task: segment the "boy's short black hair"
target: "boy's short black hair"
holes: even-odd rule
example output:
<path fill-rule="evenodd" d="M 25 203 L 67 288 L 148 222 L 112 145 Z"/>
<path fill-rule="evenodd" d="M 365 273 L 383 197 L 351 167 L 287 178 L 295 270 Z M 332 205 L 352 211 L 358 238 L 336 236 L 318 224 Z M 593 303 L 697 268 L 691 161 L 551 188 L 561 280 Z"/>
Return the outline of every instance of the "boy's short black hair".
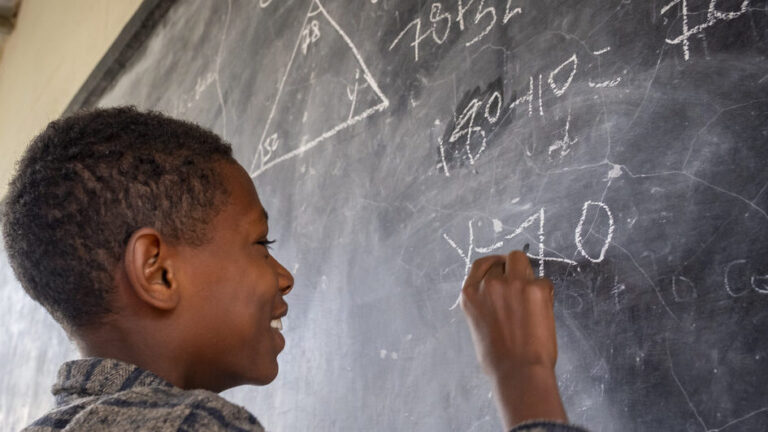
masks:
<path fill-rule="evenodd" d="M 109 313 L 116 265 L 122 260 L 126 243 L 134 231 L 142 227 L 154 227 L 168 242 L 198 246 L 210 240 L 207 227 L 228 200 L 229 195 L 214 162 L 233 160 L 231 147 L 215 134 L 194 124 L 170 118 L 156 112 L 141 112 L 133 107 L 115 107 L 81 112 L 52 122 L 32 142 L 19 162 L 2 207 L 3 234 L 6 250 L 15 273 L 27 293 L 46 308 L 68 332 L 96 324 Z"/>

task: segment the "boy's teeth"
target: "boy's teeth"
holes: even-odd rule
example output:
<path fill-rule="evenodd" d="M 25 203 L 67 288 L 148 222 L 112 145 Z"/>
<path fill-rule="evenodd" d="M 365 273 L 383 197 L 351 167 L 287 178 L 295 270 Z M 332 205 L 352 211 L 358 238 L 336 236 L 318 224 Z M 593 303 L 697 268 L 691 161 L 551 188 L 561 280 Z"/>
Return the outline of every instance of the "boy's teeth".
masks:
<path fill-rule="evenodd" d="M 283 329 L 281 319 L 273 319 L 275 320 L 271 320 L 270 325 L 271 327 L 276 329 L 280 331 Z"/>

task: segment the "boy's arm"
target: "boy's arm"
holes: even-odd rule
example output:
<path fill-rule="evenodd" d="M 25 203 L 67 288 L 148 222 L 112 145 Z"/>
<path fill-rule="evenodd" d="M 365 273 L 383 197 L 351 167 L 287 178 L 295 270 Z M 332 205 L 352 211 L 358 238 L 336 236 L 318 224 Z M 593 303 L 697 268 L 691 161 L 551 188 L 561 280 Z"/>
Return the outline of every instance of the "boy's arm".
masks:
<path fill-rule="evenodd" d="M 467 317 L 478 359 L 484 371 L 493 380 L 499 411 L 507 429 L 517 426 L 514 431 L 524 431 L 536 426 L 551 431 L 564 431 L 579 430 L 567 425 L 567 417 L 560 398 L 554 370 L 557 354 L 553 305 L 553 285 L 549 280 L 535 278 L 527 256 L 523 252 L 515 251 L 506 256 L 490 256 L 475 260 L 463 288 L 461 305 Z"/>

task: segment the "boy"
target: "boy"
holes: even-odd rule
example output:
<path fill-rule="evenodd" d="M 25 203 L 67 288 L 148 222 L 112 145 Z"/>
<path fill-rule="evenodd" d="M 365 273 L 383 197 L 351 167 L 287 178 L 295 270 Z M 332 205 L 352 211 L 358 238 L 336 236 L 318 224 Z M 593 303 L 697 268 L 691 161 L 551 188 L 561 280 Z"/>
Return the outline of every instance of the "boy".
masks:
<path fill-rule="evenodd" d="M 214 134 L 195 125 L 127 107 L 86 111 L 52 123 L 34 140 L 20 162 L 3 207 L 3 235 L 14 272 L 29 295 L 45 307 L 75 341 L 84 358 L 63 364 L 53 389 L 57 407 L 24 430 L 33 431 L 151 430 L 156 431 L 262 431 L 261 425 L 248 411 L 223 399 L 216 393 L 242 384 L 267 385 L 278 373 L 277 357 L 284 346 L 281 319 L 289 310 L 283 297 L 291 291 L 294 277 L 269 253 L 268 216 L 246 171 L 232 158 L 231 147 Z M 517 426 L 517 430 L 568 431 L 577 429 L 567 425 L 555 378 L 556 344 L 550 281 L 535 279 L 526 255 L 515 251 L 507 256 L 490 256 L 476 260 L 465 283 L 462 301 L 481 365 L 494 381 L 500 412 L 508 428 L 533 419 L 549 419 Z"/>

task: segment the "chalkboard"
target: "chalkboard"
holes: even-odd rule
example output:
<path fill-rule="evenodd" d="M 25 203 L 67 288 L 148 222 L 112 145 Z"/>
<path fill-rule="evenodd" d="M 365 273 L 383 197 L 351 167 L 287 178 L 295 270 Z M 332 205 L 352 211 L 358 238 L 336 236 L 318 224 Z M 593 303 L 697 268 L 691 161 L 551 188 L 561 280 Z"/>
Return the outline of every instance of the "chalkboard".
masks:
<path fill-rule="evenodd" d="M 767 430 L 768 426 L 768 194 L 768 2 L 755 0 L 558 0 L 442 1 L 376 0 L 196 1 L 177 1 L 97 102 L 103 106 L 133 104 L 198 122 L 222 135 L 251 174 L 270 217 L 270 230 L 278 240 L 275 254 L 295 275 L 279 378 L 267 388 L 242 387 L 224 394 L 253 411 L 271 430 L 340 430 L 489 431 L 501 429 L 487 381 L 477 365 L 462 313 L 455 303 L 470 261 L 487 253 L 503 253 L 528 243 L 538 273 L 555 280 L 559 351 L 558 380 L 570 419 L 596 430 Z"/>

